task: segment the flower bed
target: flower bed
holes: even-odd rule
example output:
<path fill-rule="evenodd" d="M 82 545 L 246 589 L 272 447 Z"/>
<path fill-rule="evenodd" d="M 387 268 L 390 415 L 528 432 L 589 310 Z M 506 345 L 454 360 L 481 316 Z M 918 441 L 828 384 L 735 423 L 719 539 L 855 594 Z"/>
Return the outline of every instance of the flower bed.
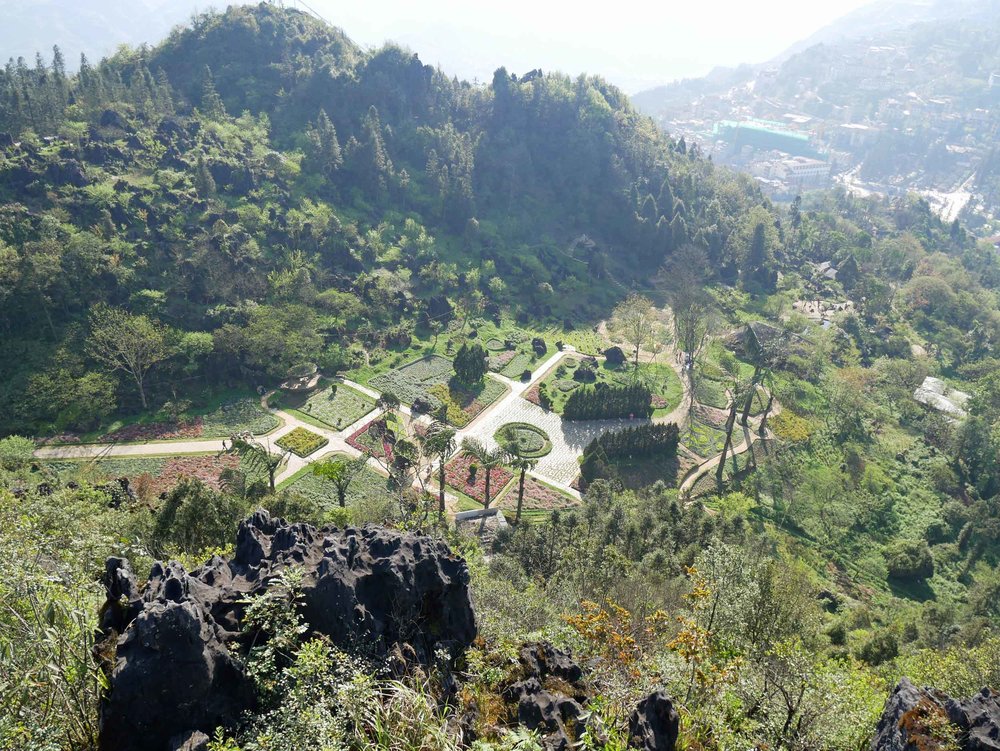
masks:
<path fill-rule="evenodd" d="M 277 440 L 276 444 L 280 447 L 304 458 L 330 442 L 327 438 L 301 427 L 297 427 Z"/>
<path fill-rule="evenodd" d="M 381 391 L 394 393 L 403 403 L 412 404 L 416 399 L 426 395 L 430 387 L 440 384 L 447 384 L 453 373 L 452 363 L 449 359 L 436 355 L 431 355 L 372 378 L 369 383 L 372 387 Z"/>
<path fill-rule="evenodd" d="M 466 426 L 487 407 L 499 399 L 507 391 L 506 386 L 494 379 L 486 377 L 481 385 L 470 389 L 459 386 L 453 382 L 448 384 L 439 384 L 429 388 L 429 395 L 444 407 L 444 419 L 455 427 L 462 428 Z"/>
<path fill-rule="evenodd" d="M 445 469 L 446 484 L 455 489 L 460 491 L 480 503 L 485 503 L 485 488 L 486 472 L 480 468 L 474 476 L 470 475 L 469 467 L 477 462 L 474 458 L 466 454 L 462 454 L 447 464 Z M 497 467 L 490 471 L 490 497 L 491 502 L 497 498 L 513 477 L 510 471 L 502 467 Z"/>
<path fill-rule="evenodd" d="M 522 398 L 538 406 L 541 406 L 540 395 L 539 397 L 540 384 L 536 384 L 522 394 Z"/>
<path fill-rule="evenodd" d="M 488 339 L 485 346 L 487 350 L 495 352 L 499 352 L 504 351 L 506 347 L 505 343 L 501 340 L 497 338 L 493 337 L 493 338 Z"/>
<path fill-rule="evenodd" d="M 370 427 L 383 418 L 375 418 L 364 425 L 349 436 L 346 440 L 347 444 L 359 451 L 376 457 L 381 458 L 391 455 L 391 445 L 387 442 L 377 442 L 369 433 Z"/>
<path fill-rule="evenodd" d="M 488 358 L 488 368 L 492 371 L 497 372 L 502 370 L 513 360 L 520 356 L 516 351 L 508 350 Z"/>
<path fill-rule="evenodd" d="M 512 379 L 520 378 L 523 372 L 531 369 L 532 361 L 531 357 L 523 353 L 519 353 L 500 371 L 502 375 Z"/>
<path fill-rule="evenodd" d="M 546 455 L 552 451 L 552 444 L 547 433 L 537 426 L 526 423 L 517 422 L 504 424 L 495 432 L 494 439 L 501 445 L 505 445 L 506 439 L 506 433 L 509 429 L 513 432 L 520 456 L 527 458 L 538 458 Z"/>
<path fill-rule="evenodd" d="M 127 425 L 100 436 L 98 440 L 103 443 L 120 442 L 133 442 L 195 438 L 201 437 L 203 432 L 203 419 L 199 417 L 192 420 L 175 423 L 152 423 Z"/>
<path fill-rule="evenodd" d="M 569 507 L 578 504 L 577 500 L 568 494 L 547 485 L 529 475 L 525 480 L 525 487 L 522 510 L 540 510 L 551 511 Z M 509 490 L 499 502 L 498 506 L 506 510 L 515 510 L 517 506 L 518 486 L 516 480 L 511 486 Z"/>
<path fill-rule="evenodd" d="M 355 423 L 375 408 L 375 402 L 369 397 L 345 385 L 336 385 L 322 390 L 310 396 L 298 410 L 338 430 Z"/>
<path fill-rule="evenodd" d="M 108 457 L 92 461 L 68 460 L 47 462 L 48 466 L 61 475 L 75 476 L 81 472 L 88 473 L 94 480 L 127 477 L 138 486 L 148 482 L 147 486 L 154 495 L 168 491 L 184 477 L 193 477 L 216 489 L 220 488 L 219 477 L 225 469 L 240 469 L 241 459 L 233 454 L 210 454 L 170 457 Z"/>

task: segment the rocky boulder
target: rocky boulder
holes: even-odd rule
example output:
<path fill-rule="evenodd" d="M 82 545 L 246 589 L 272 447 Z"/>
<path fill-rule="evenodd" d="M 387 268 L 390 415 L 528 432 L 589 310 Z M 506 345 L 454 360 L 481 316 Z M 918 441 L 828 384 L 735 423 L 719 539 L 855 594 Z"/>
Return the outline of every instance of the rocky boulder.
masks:
<path fill-rule="evenodd" d="M 669 696 L 664 691 L 657 691 L 641 701 L 630 717 L 629 724 L 629 747 L 649 751 L 673 751 L 679 734 L 679 716 Z"/>
<path fill-rule="evenodd" d="M 872 751 L 908 751 L 952 748 L 955 741 L 961 751 L 1000 751 L 1000 695 L 985 687 L 975 696 L 965 699 L 954 699 L 942 692 L 932 688 L 918 688 L 905 677 L 895 688 L 887 701 L 871 744 Z"/>
<path fill-rule="evenodd" d="M 464 650 L 477 635 L 468 589 L 469 575 L 464 561 L 453 555 L 444 543 L 422 535 L 379 528 L 317 528 L 303 524 L 288 524 L 261 511 L 240 525 L 234 558 L 215 557 L 190 573 L 176 562 L 155 564 L 145 585 L 140 587 L 126 560 L 109 559 L 104 579 L 108 599 L 100 615 L 103 641 L 99 648 L 111 686 L 101 705 L 101 751 L 169 751 L 175 748 L 195 748 L 191 740 L 236 720 L 253 705 L 252 687 L 244 672 L 241 622 L 246 598 L 263 593 L 281 571 L 293 566 L 302 571 L 302 613 L 311 630 L 344 648 L 379 655 L 402 652 L 418 662 L 429 662 L 437 649 Z"/>

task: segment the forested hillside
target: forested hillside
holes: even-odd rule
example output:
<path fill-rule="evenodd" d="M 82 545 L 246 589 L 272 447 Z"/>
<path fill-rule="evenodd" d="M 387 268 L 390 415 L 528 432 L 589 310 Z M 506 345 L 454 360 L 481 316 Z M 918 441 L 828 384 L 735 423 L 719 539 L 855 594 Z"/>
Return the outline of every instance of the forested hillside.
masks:
<path fill-rule="evenodd" d="M 152 50 L 123 52 L 70 78 L 58 56 L 49 66 L 10 65 L 0 80 L 0 132 L 9 134 L 2 145 L 3 347 L 2 429 L 33 433 L 90 428 L 117 409 L 137 406 L 136 394 L 97 367 L 86 347 L 87 318 L 99 304 L 128 305 L 163 331 L 163 355 L 149 374 L 156 398 L 169 399 L 166 383 L 195 391 L 215 384 L 275 377 L 317 350 L 396 340 L 455 305 L 511 306 L 529 316 L 575 327 L 595 323 L 639 268 L 657 268 L 672 248 L 692 239 L 704 240 L 719 258 L 739 252 L 727 239 L 744 208 L 761 200 L 743 184 L 717 197 L 712 165 L 680 153 L 630 108 L 624 95 L 598 78 L 574 80 L 536 71 L 519 78 L 500 70 L 486 89 L 447 78 L 398 47 L 363 53 L 340 32 L 302 14 L 265 6 L 205 16 Z"/>
<path fill-rule="evenodd" d="M 63 60 L 10 64 L 0 77 L 0 604 L 0 749 L 295 751 L 306 748 L 506 751 L 559 748 L 847 750 L 873 748 L 978 749 L 955 703 L 902 686 L 878 725 L 887 698 L 904 675 L 981 705 L 975 723 L 998 718 L 996 695 L 976 691 L 999 684 L 1000 550 L 1000 266 L 995 251 L 912 195 L 886 200 L 826 192 L 774 206 L 753 185 L 657 129 L 602 79 L 499 70 L 486 87 L 447 78 L 397 46 L 363 51 L 343 33 L 296 11 L 268 4 L 202 16 L 155 47 L 124 51 L 69 76 Z"/>

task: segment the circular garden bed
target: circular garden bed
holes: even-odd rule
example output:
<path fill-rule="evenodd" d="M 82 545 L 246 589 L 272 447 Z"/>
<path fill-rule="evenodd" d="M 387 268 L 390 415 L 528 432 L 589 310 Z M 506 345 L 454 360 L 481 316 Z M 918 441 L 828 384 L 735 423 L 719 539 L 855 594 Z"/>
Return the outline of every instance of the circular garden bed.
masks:
<path fill-rule="evenodd" d="M 500 427 L 494 435 L 495 440 L 502 446 L 507 443 L 507 431 L 513 431 L 513 437 L 516 442 L 520 455 L 525 458 L 539 458 L 548 454 L 552 449 L 552 444 L 546 432 L 536 426 L 526 423 L 516 422 L 506 424 Z"/>
<path fill-rule="evenodd" d="M 569 393 L 579 387 L 581 383 L 567 379 L 562 379 L 555 382 L 555 386 L 561 391 L 565 393 Z"/>

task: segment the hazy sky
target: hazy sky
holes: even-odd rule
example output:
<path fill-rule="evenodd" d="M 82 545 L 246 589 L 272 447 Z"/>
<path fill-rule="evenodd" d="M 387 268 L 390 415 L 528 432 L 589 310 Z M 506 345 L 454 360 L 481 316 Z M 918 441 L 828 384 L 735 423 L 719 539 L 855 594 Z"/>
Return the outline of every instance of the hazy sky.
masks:
<path fill-rule="evenodd" d="M 625 0 L 598 2 L 570 2 L 546 0 L 506 0 L 488 3 L 474 0 L 304 0 L 311 7 L 363 45 L 376 45 L 389 38 L 413 48 L 424 61 L 466 78 L 490 79 L 493 70 L 502 64 L 518 74 L 536 67 L 570 73 L 600 73 L 630 93 L 680 77 L 703 75 L 715 66 L 765 61 L 830 22 L 872 0 Z"/>

